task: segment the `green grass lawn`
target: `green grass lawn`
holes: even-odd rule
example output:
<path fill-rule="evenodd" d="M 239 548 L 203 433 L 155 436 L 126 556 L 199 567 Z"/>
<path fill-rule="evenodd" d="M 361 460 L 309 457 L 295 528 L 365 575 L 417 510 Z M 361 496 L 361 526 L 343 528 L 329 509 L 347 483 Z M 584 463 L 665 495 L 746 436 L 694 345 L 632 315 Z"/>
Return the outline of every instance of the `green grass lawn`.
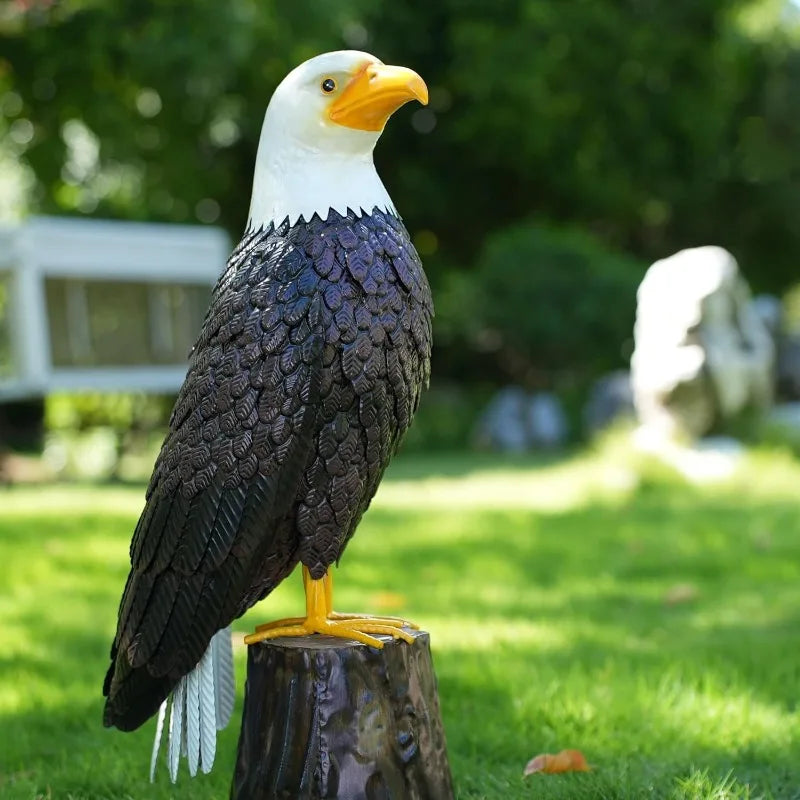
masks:
<path fill-rule="evenodd" d="M 766 452 L 751 457 L 741 474 L 723 486 L 698 489 L 639 468 L 617 448 L 554 463 L 465 456 L 398 459 L 347 552 L 337 578 L 337 606 L 342 610 L 367 608 L 412 617 L 431 633 L 451 763 L 459 798 L 800 798 L 800 464 L 783 454 Z M 103 729 L 101 687 L 127 564 L 128 543 L 142 500 L 142 487 L 61 487 L 0 490 L 0 798 L 217 798 L 226 796 L 234 762 L 239 716 L 221 738 L 214 773 L 190 781 L 185 770 L 173 788 L 162 769 L 154 787 L 146 781 L 153 722 L 131 735 Z M 522 778 L 523 766 L 535 753 L 581 748 L 594 769 L 587 774 Z M 299 575 L 235 625 L 243 633 L 260 620 L 297 613 L 303 604 Z M 245 651 L 237 647 L 237 668 L 243 680 Z"/>

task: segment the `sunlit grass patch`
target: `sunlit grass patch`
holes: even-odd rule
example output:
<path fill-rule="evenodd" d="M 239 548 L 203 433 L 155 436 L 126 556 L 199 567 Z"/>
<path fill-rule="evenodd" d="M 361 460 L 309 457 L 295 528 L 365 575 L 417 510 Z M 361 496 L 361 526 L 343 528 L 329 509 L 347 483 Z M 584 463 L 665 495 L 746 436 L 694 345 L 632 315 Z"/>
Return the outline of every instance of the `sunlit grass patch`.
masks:
<path fill-rule="evenodd" d="M 342 610 L 378 610 L 412 617 L 431 632 L 452 766 L 459 798 L 717 798 L 731 800 L 800 797 L 800 512 L 797 505 L 800 465 L 784 454 L 756 453 L 727 485 L 697 489 L 654 474 L 605 451 L 560 462 L 464 456 L 401 459 L 394 467 L 343 559 L 336 581 L 336 605 Z M 129 539 L 142 504 L 143 487 L 82 487 L 0 490 L 0 795 L 4 798 L 213 798 L 227 795 L 238 733 L 236 724 L 222 735 L 215 773 L 171 787 L 162 772 L 154 788 L 146 780 L 152 724 L 131 735 L 102 729 L 100 689 L 127 565 Z M 532 755 L 573 747 L 583 750 L 594 770 L 584 775 L 522 777 L 523 766 Z M 266 618 L 299 613 L 303 603 L 297 574 L 235 625 L 240 634 Z M 237 670 L 243 679 L 245 650 L 236 647 Z"/>

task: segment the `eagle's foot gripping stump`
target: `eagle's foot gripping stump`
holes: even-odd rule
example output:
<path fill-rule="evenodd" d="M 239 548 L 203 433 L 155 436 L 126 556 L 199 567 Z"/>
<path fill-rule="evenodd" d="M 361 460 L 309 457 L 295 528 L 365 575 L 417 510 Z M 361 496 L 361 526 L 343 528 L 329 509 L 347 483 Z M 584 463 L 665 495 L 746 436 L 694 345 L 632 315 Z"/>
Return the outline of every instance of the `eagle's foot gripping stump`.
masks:
<path fill-rule="evenodd" d="M 312 578 L 307 568 L 303 566 L 303 577 L 306 600 L 306 617 L 287 618 L 257 626 L 256 632 L 245 637 L 245 643 L 249 645 L 272 639 L 318 634 L 351 640 L 379 649 L 383 648 L 383 642 L 372 634 L 385 635 L 401 639 L 410 644 L 414 643 L 414 636 L 403 628 L 418 629 L 415 625 L 399 618 L 352 614 L 343 614 L 332 611 L 332 577 L 328 571 L 319 581 Z"/>
<path fill-rule="evenodd" d="M 230 796 L 232 800 L 323 800 L 453 800 L 453 790 L 427 632 L 415 631 L 407 634 L 413 643 L 384 638 L 382 650 L 321 636 L 266 641 L 248 648 L 247 684 L 236 768 Z"/>

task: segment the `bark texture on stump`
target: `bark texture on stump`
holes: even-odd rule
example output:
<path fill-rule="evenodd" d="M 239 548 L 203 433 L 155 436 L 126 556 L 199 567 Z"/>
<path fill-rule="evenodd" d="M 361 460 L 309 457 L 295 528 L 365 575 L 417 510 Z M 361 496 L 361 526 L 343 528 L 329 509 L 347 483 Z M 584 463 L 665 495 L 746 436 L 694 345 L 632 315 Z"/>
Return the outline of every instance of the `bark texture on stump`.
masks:
<path fill-rule="evenodd" d="M 321 636 L 266 641 L 249 647 L 246 693 L 237 761 L 231 793 L 232 800 L 328 800 L 451 800 L 454 796 L 427 632 L 416 632 L 414 645 L 380 636 L 385 643 L 381 651 L 353 642 Z"/>

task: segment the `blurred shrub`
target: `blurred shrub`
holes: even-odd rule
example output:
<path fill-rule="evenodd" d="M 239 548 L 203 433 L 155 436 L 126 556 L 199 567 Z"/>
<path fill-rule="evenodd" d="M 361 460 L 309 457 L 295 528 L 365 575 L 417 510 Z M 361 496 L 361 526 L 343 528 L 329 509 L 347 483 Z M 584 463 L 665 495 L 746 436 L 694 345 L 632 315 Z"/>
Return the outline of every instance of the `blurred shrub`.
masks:
<path fill-rule="evenodd" d="M 775 409 L 770 413 L 756 420 L 752 430 L 753 435 L 749 438 L 749 442 L 779 448 L 800 456 L 800 403 L 791 403 Z"/>
<path fill-rule="evenodd" d="M 783 302 L 784 318 L 783 323 L 785 331 L 791 333 L 796 333 L 800 332 L 800 284 L 796 284 L 787 291 L 784 295 Z"/>
<path fill-rule="evenodd" d="M 11 325 L 9 298 L 9 285 L 10 279 L 9 275 L 0 273 L 0 378 L 11 376 L 14 372 L 14 365 L 12 362 L 12 355 L 10 335 Z"/>
<path fill-rule="evenodd" d="M 466 449 L 470 443 L 473 426 L 488 398 L 488 393 L 479 391 L 469 391 L 453 386 L 440 386 L 433 387 L 424 394 L 418 411 L 412 425 L 403 442 L 402 448 L 403 452 L 457 451 Z"/>
<path fill-rule="evenodd" d="M 171 406 L 171 398 L 130 394 L 102 395 L 56 395 L 47 398 L 46 420 L 47 430 L 45 457 L 49 466 L 58 477 L 68 479 L 94 480 L 115 478 L 144 481 L 148 479 L 163 438 Z M 411 428 L 402 445 L 404 452 L 449 451 L 464 450 L 469 444 L 474 423 L 490 396 L 490 390 L 468 390 L 452 385 L 436 385 L 425 393 Z"/>
<path fill-rule="evenodd" d="M 75 394 L 56 393 L 47 397 L 45 404 L 45 425 L 46 431 L 45 460 L 59 478 L 97 480 L 115 478 L 135 480 L 147 480 L 167 425 L 173 401 L 171 396 L 130 393 L 104 394 L 97 393 Z"/>
<path fill-rule="evenodd" d="M 651 261 L 690 245 L 718 243 L 734 251 L 756 290 L 779 292 L 796 279 L 800 243 L 798 175 L 800 171 L 800 24 L 784 1 L 702 0 L 589 0 L 573 3 L 521 0 L 380 3 L 357 0 L 256 3 L 251 0 L 154 0 L 146 5 L 82 0 L 19 2 L 0 5 L 0 152 L 27 171 L 30 211 L 225 225 L 236 240 L 247 214 L 253 166 L 266 100 L 289 68 L 317 52 L 345 47 L 370 50 L 387 62 L 413 65 L 430 86 L 430 104 L 424 110 L 411 103 L 392 120 L 376 153 L 379 171 L 421 252 L 438 302 L 436 376 L 497 382 L 528 371 L 543 350 L 559 374 L 531 375 L 537 384 L 564 383 L 568 357 L 575 369 L 587 366 L 568 329 L 562 343 L 553 334 L 557 306 L 543 307 L 547 293 L 527 294 L 521 283 L 504 326 L 528 327 L 525 336 L 507 336 L 502 349 L 466 347 L 459 296 L 472 277 L 455 274 L 464 266 L 471 271 L 488 235 L 533 215 L 594 231 L 607 245 Z M 575 310 L 574 316 L 602 325 L 598 340 L 585 342 L 587 362 L 609 363 L 607 319 Z M 527 316 L 547 334 L 540 341 Z M 522 361 L 512 351 L 517 337 Z"/>
<path fill-rule="evenodd" d="M 45 424 L 48 431 L 83 431 L 95 428 L 108 428 L 123 436 L 130 433 L 149 432 L 162 427 L 166 427 L 174 400 L 171 396 L 130 393 L 103 394 L 99 393 L 71 394 L 54 393 L 47 397 L 45 405 Z"/>
<path fill-rule="evenodd" d="M 574 229 L 557 229 L 523 223 L 489 237 L 470 283 L 469 299 L 448 308 L 448 313 L 461 315 L 462 330 L 483 350 L 494 352 L 507 377 L 535 387 L 568 388 L 606 371 L 623 365 L 629 356 L 635 312 L 637 286 L 645 269 L 642 264 L 612 252 L 591 237 Z"/>
<path fill-rule="evenodd" d="M 115 476 L 119 458 L 119 437 L 116 431 L 107 427 L 98 427 L 88 431 L 60 430 L 47 435 L 44 451 L 44 460 L 55 476 L 61 479 L 104 480 Z"/>
<path fill-rule="evenodd" d="M 115 480 L 145 482 L 149 479 L 164 436 L 161 431 L 124 437 L 117 430 L 104 426 L 83 430 L 64 429 L 51 431 L 47 434 L 43 454 L 45 463 L 54 476 L 62 480 L 100 481 Z"/>

